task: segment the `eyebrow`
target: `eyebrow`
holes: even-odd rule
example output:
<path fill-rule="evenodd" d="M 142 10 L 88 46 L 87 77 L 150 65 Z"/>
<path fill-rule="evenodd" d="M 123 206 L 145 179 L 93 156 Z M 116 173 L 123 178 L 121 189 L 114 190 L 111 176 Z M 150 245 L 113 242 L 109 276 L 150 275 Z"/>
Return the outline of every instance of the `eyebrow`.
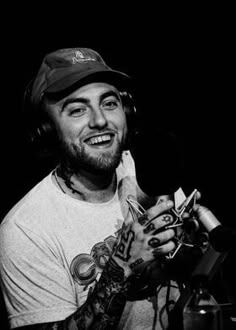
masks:
<path fill-rule="evenodd" d="M 67 98 L 63 104 L 62 107 L 61 111 L 63 112 L 67 105 L 73 103 L 80 103 L 89 104 L 89 100 L 88 98 L 80 97 L 73 97 L 71 98 Z M 100 102 L 106 98 L 110 96 L 114 96 L 115 97 L 119 100 L 121 100 L 119 93 L 111 90 L 111 91 L 104 92 L 104 93 L 100 95 Z"/>

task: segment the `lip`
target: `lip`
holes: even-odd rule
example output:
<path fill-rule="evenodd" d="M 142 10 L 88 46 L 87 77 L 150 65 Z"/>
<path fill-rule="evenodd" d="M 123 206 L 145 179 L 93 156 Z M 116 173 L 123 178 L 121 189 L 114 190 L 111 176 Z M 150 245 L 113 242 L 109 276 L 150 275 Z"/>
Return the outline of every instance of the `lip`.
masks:
<path fill-rule="evenodd" d="M 110 147 L 113 143 L 115 134 L 113 133 L 115 132 L 103 132 L 98 134 L 94 134 L 86 137 L 83 141 L 85 143 L 90 147 L 97 148 L 105 148 Z M 98 143 L 95 142 L 96 138 L 97 140 L 99 139 L 101 143 L 98 142 Z M 88 143 L 92 141 L 96 143 Z M 108 140 L 108 135 L 111 138 L 109 139 Z M 102 140 L 103 139 L 105 140 Z"/>

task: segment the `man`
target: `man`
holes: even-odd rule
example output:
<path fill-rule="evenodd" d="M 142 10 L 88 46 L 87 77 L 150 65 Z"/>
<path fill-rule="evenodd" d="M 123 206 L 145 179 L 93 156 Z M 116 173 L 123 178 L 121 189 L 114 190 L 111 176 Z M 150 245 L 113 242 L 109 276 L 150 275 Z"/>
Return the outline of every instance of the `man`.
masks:
<path fill-rule="evenodd" d="M 135 110 L 129 95 L 131 82 L 130 77 L 107 66 L 99 54 L 93 50 L 81 48 L 59 50 L 46 55 L 38 72 L 27 91 L 27 98 L 31 106 L 27 114 L 35 125 L 32 136 L 34 141 L 42 141 L 60 157 L 57 167 L 31 190 L 7 215 L 1 224 L 0 239 L 1 282 L 9 317 L 10 328 L 49 329 L 152 329 L 159 329 L 160 325 L 167 322 L 165 307 L 171 301 L 177 299 L 178 291 L 165 277 L 165 257 L 175 248 L 174 237 L 174 230 L 167 227 L 174 220 L 168 211 L 173 207 L 173 202 L 164 198 L 149 201 L 136 183 L 134 162 L 128 149 L 133 129 L 131 125 Z M 142 207 L 147 201 L 151 205 L 145 213 Z"/>

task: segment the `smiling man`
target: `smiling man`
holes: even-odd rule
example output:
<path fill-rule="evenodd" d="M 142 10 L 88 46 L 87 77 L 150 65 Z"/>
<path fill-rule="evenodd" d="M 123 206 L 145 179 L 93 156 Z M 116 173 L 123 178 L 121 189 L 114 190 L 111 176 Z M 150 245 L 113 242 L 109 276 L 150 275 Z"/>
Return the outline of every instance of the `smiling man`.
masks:
<path fill-rule="evenodd" d="M 173 220 L 168 211 L 173 206 L 172 202 L 159 199 L 145 213 L 141 212 L 135 218 L 129 205 L 134 205 L 136 210 L 145 196 L 140 190 L 136 182 L 134 161 L 128 149 L 132 130 L 130 123 L 136 111 L 129 95 L 131 80 L 128 76 L 107 66 L 99 54 L 93 50 L 84 48 L 59 49 L 45 56 L 37 74 L 27 89 L 26 97 L 30 105 L 25 115 L 31 118 L 33 142 L 41 140 L 52 152 L 57 151 L 59 158 L 58 165 L 22 199 L 13 208 L 5 217 L 0 228 L 0 260 L 1 282 L 11 328 L 44 329 L 159 329 L 161 324 L 168 322 L 164 311 L 165 303 L 176 299 L 178 292 L 175 287 L 169 286 L 167 291 L 163 262 L 164 257 L 175 248 L 173 229 L 166 227 Z"/>
<path fill-rule="evenodd" d="M 109 198 L 114 191 L 115 183 L 111 178 L 120 162 L 127 133 L 127 126 L 121 98 L 117 89 L 111 85 L 104 83 L 91 83 L 77 89 L 70 95 L 55 103 L 46 103 L 46 110 L 49 116 L 55 124 L 58 136 L 61 141 L 61 145 L 66 158 L 63 171 L 59 171 L 63 179 L 61 183 L 65 189 L 72 189 L 73 193 L 81 192 L 81 187 L 77 186 L 82 184 L 84 190 L 86 183 L 92 184 L 91 175 L 97 176 L 100 173 L 99 179 L 104 186 Z M 94 198 L 100 198 L 95 189 Z M 80 194 L 78 197 L 88 200 L 87 197 Z M 107 182 L 111 183 L 111 191 L 106 185 Z M 82 183 L 78 177 L 83 177 Z M 91 193 L 91 186 L 88 193 Z"/>

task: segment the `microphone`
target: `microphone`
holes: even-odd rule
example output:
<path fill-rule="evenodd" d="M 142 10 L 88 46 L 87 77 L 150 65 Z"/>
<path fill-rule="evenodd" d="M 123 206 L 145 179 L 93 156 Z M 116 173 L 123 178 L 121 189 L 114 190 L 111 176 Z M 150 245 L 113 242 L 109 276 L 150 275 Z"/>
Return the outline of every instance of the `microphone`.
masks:
<path fill-rule="evenodd" d="M 204 226 L 207 231 L 209 236 L 209 240 L 213 248 L 218 252 L 226 252 L 236 247 L 236 231 L 231 228 L 222 225 L 212 212 L 207 208 L 199 205 L 196 210 L 197 216 L 200 223 Z"/>

